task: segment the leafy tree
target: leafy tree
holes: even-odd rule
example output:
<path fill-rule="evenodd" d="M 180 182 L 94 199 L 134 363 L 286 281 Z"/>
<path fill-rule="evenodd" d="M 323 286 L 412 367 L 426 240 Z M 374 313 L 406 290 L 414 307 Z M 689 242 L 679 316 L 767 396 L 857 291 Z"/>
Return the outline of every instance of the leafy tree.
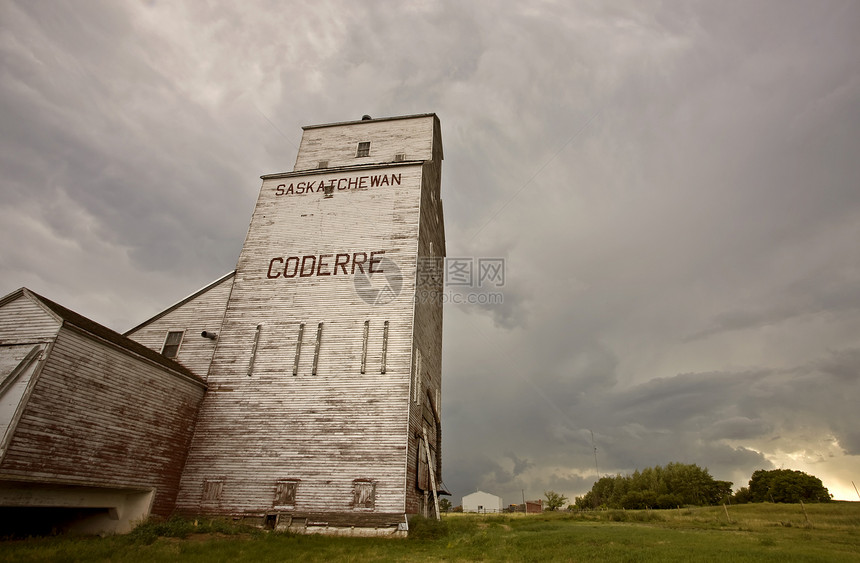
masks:
<path fill-rule="evenodd" d="M 640 508 L 672 508 L 683 505 L 712 505 L 722 503 L 731 496 L 731 482 L 715 480 L 708 471 L 694 464 L 670 463 L 664 467 L 659 466 L 634 471 L 631 475 L 600 478 L 588 493 L 575 499 L 575 506 L 581 509 L 602 507 L 635 509 Z"/>
<path fill-rule="evenodd" d="M 569 499 L 564 495 L 555 492 L 555 491 L 550 490 L 544 492 L 544 495 L 547 500 L 546 506 L 547 510 L 554 511 L 563 506 L 565 502 Z"/>
<path fill-rule="evenodd" d="M 752 502 L 752 497 L 749 488 L 745 487 L 741 487 L 738 491 L 736 491 L 732 497 L 732 501 L 736 504 L 744 504 Z"/>
<path fill-rule="evenodd" d="M 439 501 L 439 507 L 440 511 L 444 513 L 448 513 L 451 509 L 452 508 L 452 504 L 450 500 L 446 498 L 441 498 Z"/>
<path fill-rule="evenodd" d="M 644 509 L 652 507 L 656 504 L 657 496 L 654 491 L 645 489 L 647 490 L 636 490 L 626 493 L 621 500 L 621 508 L 628 509 Z"/>
<path fill-rule="evenodd" d="M 662 494 L 657 497 L 653 508 L 666 509 L 675 508 L 680 506 L 685 503 L 683 503 L 683 499 L 677 494 Z"/>
<path fill-rule="evenodd" d="M 823 485 L 820 479 L 797 470 L 777 469 L 775 470 L 758 470 L 753 473 L 749 483 L 749 495 L 752 502 L 796 503 L 801 501 L 812 502 L 828 502 L 832 499 L 828 490 Z"/>
<path fill-rule="evenodd" d="M 711 504 L 722 504 L 728 501 L 732 495 L 732 482 L 728 481 L 720 481 L 718 480 L 713 482 L 713 487 L 708 491 Z"/>

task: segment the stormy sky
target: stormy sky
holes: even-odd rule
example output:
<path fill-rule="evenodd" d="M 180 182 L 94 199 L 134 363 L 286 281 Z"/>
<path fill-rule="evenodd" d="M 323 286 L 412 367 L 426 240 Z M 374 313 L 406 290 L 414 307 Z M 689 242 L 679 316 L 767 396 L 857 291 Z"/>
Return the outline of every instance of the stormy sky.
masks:
<path fill-rule="evenodd" d="M 303 125 L 435 111 L 441 118 L 445 156 L 442 187 L 449 257 L 506 259 L 502 304 L 446 304 L 443 369 L 443 476 L 457 503 L 478 488 L 501 496 L 507 505 L 554 489 L 571 497 L 585 493 L 597 477 L 675 461 L 707 467 L 713 476 L 744 487 L 754 469 L 795 468 L 819 476 L 836 498 L 858 500 L 851 481 L 860 482 L 860 97 L 860 2 L 847 1 L 413 2 L 94 2 L 0 2 L 0 238 L 0 295 L 25 286 L 122 332 L 234 268 L 264 174 L 292 170 Z"/>

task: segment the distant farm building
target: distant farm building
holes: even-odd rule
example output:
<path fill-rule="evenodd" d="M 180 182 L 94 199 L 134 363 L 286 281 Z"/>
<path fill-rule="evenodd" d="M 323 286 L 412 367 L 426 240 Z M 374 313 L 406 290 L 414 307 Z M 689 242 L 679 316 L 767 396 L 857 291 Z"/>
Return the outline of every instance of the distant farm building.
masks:
<path fill-rule="evenodd" d="M 539 500 L 525 501 L 524 512 L 528 514 L 531 513 L 543 513 L 543 499 L 537 499 Z"/>
<path fill-rule="evenodd" d="M 0 454 L 0 515 L 51 514 L 60 506 L 113 522 L 88 528 L 126 531 L 132 519 L 173 513 L 224 515 L 271 527 L 311 533 L 402 535 L 410 514 L 436 515 L 441 485 L 441 357 L 442 311 L 440 267 L 445 255 L 445 234 L 440 193 L 442 149 L 439 121 L 434 113 L 305 127 L 293 172 L 265 176 L 236 269 L 121 336 L 24 288 L 0 300 L 0 428 L 4 433 Z"/>
<path fill-rule="evenodd" d="M 482 491 L 478 491 L 463 497 L 462 502 L 463 512 L 492 513 L 499 513 L 503 511 L 502 498 L 495 495 Z"/>
<path fill-rule="evenodd" d="M 539 499 L 539 500 L 527 501 L 523 504 L 513 504 L 508 507 L 508 512 L 521 512 L 529 514 L 534 513 L 543 513 L 543 500 Z"/>

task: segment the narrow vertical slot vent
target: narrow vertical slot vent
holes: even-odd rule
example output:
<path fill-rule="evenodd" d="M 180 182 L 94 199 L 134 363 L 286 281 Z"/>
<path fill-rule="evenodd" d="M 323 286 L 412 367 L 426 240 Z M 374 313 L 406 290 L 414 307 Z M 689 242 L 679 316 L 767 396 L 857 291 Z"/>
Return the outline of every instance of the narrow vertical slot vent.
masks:
<path fill-rule="evenodd" d="M 368 347 L 369 329 L 369 320 L 364 321 L 363 338 L 363 343 L 361 359 L 361 374 L 365 374 L 366 370 L 367 351 Z"/>
<path fill-rule="evenodd" d="M 293 368 L 293 376 L 298 376 L 299 362 L 300 358 L 303 335 L 305 325 L 306 324 L 302 323 L 299 325 L 299 329 L 297 338 L 296 349 Z"/>
<path fill-rule="evenodd" d="M 382 346 L 381 363 L 381 373 L 384 374 L 386 373 L 386 365 L 387 349 L 389 329 L 389 321 L 384 321 L 383 338 Z"/>
<path fill-rule="evenodd" d="M 256 357 L 259 343 L 262 326 L 262 324 L 256 326 L 256 329 L 249 362 L 247 373 L 248 377 L 252 377 Z"/>
<path fill-rule="evenodd" d="M 416 404 L 420 404 L 421 398 L 422 376 L 421 378 L 422 366 L 422 356 L 420 350 L 416 348 L 415 351 L 414 362 L 413 385 L 413 400 Z"/>
<path fill-rule="evenodd" d="M 312 371 L 312 375 L 317 375 L 319 356 L 320 351 L 321 339 L 323 328 L 323 323 L 319 323 L 318 326 L 316 337 L 314 354 Z"/>

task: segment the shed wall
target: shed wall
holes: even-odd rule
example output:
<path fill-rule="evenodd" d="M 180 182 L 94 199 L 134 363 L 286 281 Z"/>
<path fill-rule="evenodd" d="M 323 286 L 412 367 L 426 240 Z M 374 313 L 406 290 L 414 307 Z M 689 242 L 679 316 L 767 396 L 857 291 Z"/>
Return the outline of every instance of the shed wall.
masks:
<path fill-rule="evenodd" d="M 39 305 L 27 295 L 25 290 L 20 290 L 5 298 L 0 307 L 0 462 L 3 457 L 19 416 L 43 359 L 44 351 L 55 338 L 61 325 L 58 319 Z"/>
<path fill-rule="evenodd" d="M 196 412 L 204 390 L 203 384 L 171 373 L 162 367 L 133 356 L 71 328 L 62 328 L 23 411 L 0 467 L 0 479 L 21 481 L 156 490 L 152 513 L 167 515 L 172 509 L 186 452 L 192 432 Z"/>
<path fill-rule="evenodd" d="M 30 298 L 23 295 L 0 306 L 0 346 L 8 345 L 47 342 L 52 341 L 56 336 L 61 324 L 60 320 L 47 312 Z"/>
<path fill-rule="evenodd" d="M 205 331 L 218 333 L 222 323 L 233 282 L 233 276 L 227 276 L 217 283 L 148 322 L 128 332 L 126 336 L 155 351 L 161 352 L 168 331 L 181 330 L 185 332 L 177 355 L 174 359 L 201 377 L 206 377 L 216 345 L 216 340 L 201 337 L 201 333 Z"/>
<path fill-rule="evenodd" d="M 1 461 L 8 442 L 14 430 L 16 419 L 26 402 L 27 392 L 33 385 L 47 344 L 41 343 L 34 345 L 29 343 L 20 345 L 0 346 L 0 459 Z"/>

